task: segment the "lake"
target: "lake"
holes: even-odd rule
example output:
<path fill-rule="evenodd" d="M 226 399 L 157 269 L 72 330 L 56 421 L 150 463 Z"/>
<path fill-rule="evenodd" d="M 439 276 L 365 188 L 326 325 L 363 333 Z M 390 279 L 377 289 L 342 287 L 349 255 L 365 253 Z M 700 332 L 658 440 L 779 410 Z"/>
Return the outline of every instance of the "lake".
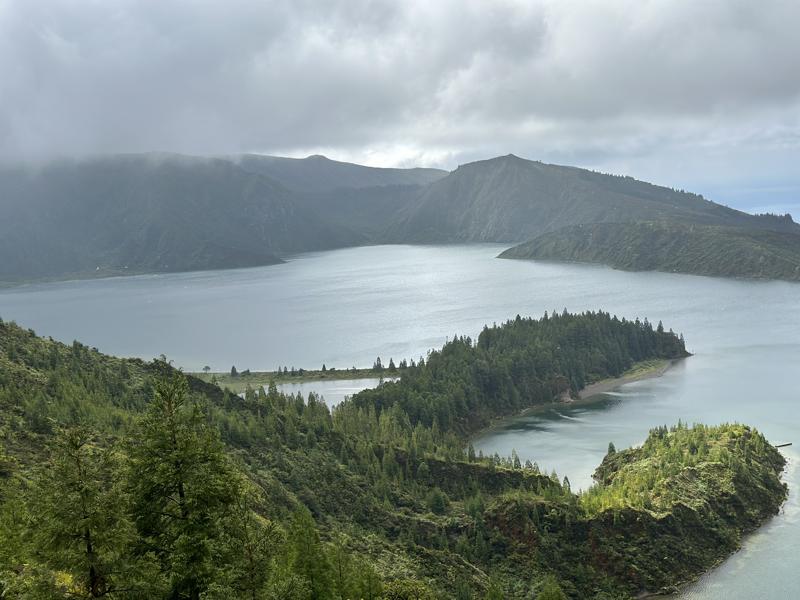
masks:
<path fill-rule="evenodd" d="M 378 386 L 383 381 L 391 380 L 391 378 L 384 379 L 378 378 L 365 378 L 365 379 L 331 380 L 324 380 L 301 382 L 288 382 L 277 384 L 278 390 L 284 393 L 291 394 L 301 393 L 306 398 L 310 392 L 314 392 L 323 398 L 327 406 L 334 407 L 352 395 L 364 389 Z"/>
<path fill-rule="evenodd" d="M 471 245 L 467 246 L 375 246 L 301 255 L 282 265 L 251 269 L 28 285 L 0 291 L 0 316 L 64 341 L 78 340 L 112 354 L 152 358 L 163 353 L 185 368 L 272 370 L 279 367 L 370 367 L 376 358 L 416 358 L 456 334 L 477 335 L 483 325 L 522 315 L 540 316 L 544 311 L 602 309 L 629 318 L 641 317 L 684 333 L 691 356 L 659 378 L 632 383 L 590 405 L 560 409 L 512 420 L 476 438 L 474 444 L 485 452 L 517 453 L 570 478 L 573 487 L 586 487 L 610 440 L 619 448 L 642 441 L 651 427 L 678 421 L 716 423 L 736 420 L 756 426 L 773 442 L 794 442 L 787 479 L 793 492 L 782 513 L 747 541 L 743 550 L 684 592 L 684 598 L 793 598 L 800 587 L 800 517 L 797 445 L 800 441 L 800 284 L 730 280 L 661 273 L 626 273 L 597 266 L 499 260 L 494 258 L 505 246 Z"/>

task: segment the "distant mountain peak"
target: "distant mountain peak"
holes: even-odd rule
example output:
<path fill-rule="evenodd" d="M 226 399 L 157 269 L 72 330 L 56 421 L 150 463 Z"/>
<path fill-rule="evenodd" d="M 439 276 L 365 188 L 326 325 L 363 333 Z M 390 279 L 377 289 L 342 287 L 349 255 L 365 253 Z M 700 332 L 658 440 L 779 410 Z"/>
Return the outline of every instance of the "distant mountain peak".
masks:
<path fill-rule="evenodd" d="M 501 166 L 505 165 L 528 166 L 542 163 L 539 161 L 535 161 L 520 157 L 512 153 L 507 154 L 486 159 L 477 160 L 459 165 L 458 170 L 464 168 L 472 169 L 473 168 L 478 168 L 482 166 Z"/>

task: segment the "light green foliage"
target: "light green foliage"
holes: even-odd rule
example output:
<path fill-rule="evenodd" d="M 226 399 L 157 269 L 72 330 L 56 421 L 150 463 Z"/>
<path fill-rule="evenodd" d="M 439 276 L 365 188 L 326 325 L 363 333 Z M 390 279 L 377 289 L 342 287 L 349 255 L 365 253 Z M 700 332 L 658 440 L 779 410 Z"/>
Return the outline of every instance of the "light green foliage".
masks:
<path fill-rule="evenodd" d="M 544 579 L 540 590 L 536 595 L 536 600 L 567 600 L 566 594 L 564 593 L 555 577 L 549 576 Z"/>
<path fill-rule="evenodd" d="M 680 423 L 672 428 L 660 427 L 653 429 L 642 447 L 621 452 L 610 452 L 595 474 L 600 483 L 581 495 L 581 504 L 591 515 L 603 510 L 628 506 L 660 512 L 669 511 L 676 502 L 683 502 L 692 507 L 702 495 L 696 485 L 727 485 L 732 493 L 732 482 L 727 479 L 744 470 L 746 466 L 757 464 L 771 469 L 775 461 L 774 451 L 760 433 L 746 426 L 736 424 L 711 427 L 698 424 L 690 427 Z"/>
<path fill-rule="evenodd" d="M 435 600 L 435 596 L 426 585 L 419 581 L 409 580 L 394 580 L 387 583 L 384 588 L 383 597 L 384 600 Z"/>
<path fill-rule="evenodd" d="M 307 509 L 301 508 L 294 513 L 288 530 L 289 536 L 288 557 L 290 567 L 293 573 L 306 583 L 310 600 L 326 600 L 334 597 L 334 575 L 333 570 L 318 533 L 313 517 Z"/>

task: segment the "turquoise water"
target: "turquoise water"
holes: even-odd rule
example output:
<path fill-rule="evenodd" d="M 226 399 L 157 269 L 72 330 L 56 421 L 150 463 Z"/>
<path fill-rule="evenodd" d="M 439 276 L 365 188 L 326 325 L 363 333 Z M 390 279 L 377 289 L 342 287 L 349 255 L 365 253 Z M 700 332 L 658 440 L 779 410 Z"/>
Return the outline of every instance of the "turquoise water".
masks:
<path fill-rule="evenodd" d="M 645 317 L 684 333 L 689 350 L 696 354 L 658 378 L 629 384 L 592 405 L 559 409 L 508 422 L 475 440 L 480 449 L 508 454 L 511 450 L 569 477 L 574 487 L 586 487 L 610 440 L 620 447 L 641 442 L 650 427 L 679 420 L 707 422 L 742 421 L 758 427 L 772 442 L 800 442 L 800 284 L 729 280 L 660 273 L 627 273 L 596 266 L 496 260 L 502 245 L 465 246 L 376 246 L 302 255 L 286 264 L 263 268 L 32 285 L 0 291 L 0 316 L 67 342 L 77 338 L 108 353 L 151 358 L 163 353 L 185 368 L 270 370 L 282 365 L 308 368 L 370 366 L 376 358 L 416 358 L 456 334 L 476 335 L 485 323 L 555 310 L 602 309 L 628 318 Z M 794 598 L 800 588 L 800 519 L 797 492 L 797 454 L 791 451 L 787 480 L 794 491 L 782 514 L 748 540 L 743 550 L 684 593 L 686 598 Z"/>

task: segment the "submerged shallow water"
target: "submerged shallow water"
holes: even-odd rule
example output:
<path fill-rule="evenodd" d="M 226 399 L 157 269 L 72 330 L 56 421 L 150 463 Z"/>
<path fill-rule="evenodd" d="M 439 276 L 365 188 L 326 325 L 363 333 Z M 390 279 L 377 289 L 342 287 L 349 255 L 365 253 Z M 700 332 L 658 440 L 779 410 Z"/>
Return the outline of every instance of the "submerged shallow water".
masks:
<path fill-rule="evenodd" d="M 476 335 L 484 324 L 524 315 L 540 316 L 545 310 L 605 310 L 628 318 L 645 317 L 684 333 L 693 356 L 675 366 L 660 378 L 632 383 L 590 405 L 561 408 L 513 420 L 478 437 L 474 443 L 485 452 L 517 453 L 570 478 L 573 487 L 586 487 L 610 440 L 620 447 L 641 442 L 651 427 L 678 421 L 715 423 L 738 420 L 758 427 L 772 442 L 800 442 L 800 284 L 728 280 L 660 273 L 627 273 L 596 266 L 500 260 L 493 258 L 505 247 L 496 245 L 465 246 L 376 246 L 302 255 L 284 265 L 252 269 L 29 285 L 0 291 L 0 316 L 67 342 L 76 339 L 112 354 L 151 358 L 163 353 L 188 370 L 200 368 L 270 370 L 284 365 L 308 368 L 370 366 L 376 358 L 416 358 L 456 334 Z M 792 598 L 800 587 L 800 512 L 796 453 L 791 452 L 787 480 L 794 491 L 782 514 L 746 541 L 743 550 L 684 592 L 685 598 Z"/>

